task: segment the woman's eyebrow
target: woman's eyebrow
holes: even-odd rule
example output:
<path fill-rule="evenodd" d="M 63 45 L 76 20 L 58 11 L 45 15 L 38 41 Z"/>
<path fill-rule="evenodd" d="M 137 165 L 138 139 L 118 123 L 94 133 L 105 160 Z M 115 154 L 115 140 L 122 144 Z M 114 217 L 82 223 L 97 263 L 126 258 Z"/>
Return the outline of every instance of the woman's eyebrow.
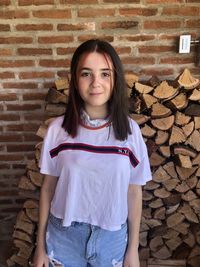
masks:
<path fill-rule="evenodd" d="M 87 67 L 82 67 L 84 68 L 80 68 L 80 71 L 84 70 L 91 71 L 92 71 L 92 69 Z M 99 70 L 101 71 L 114 71 L 110 68 L 103 68 L 101 69 Z"/>

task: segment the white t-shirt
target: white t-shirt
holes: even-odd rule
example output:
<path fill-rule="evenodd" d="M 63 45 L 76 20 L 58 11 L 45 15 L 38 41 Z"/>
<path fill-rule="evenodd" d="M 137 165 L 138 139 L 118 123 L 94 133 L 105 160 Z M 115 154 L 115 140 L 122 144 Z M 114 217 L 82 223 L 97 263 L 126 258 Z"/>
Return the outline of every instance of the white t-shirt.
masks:
<path fill-rule="evenodd" d="M 111 231 L 120 229 L 122 224 L 126 221 L 128 213 L 127 196 L 128 188 L 129 184 L 144 185 L 147 181 L 152 179 L 146 146 L 144 142 L 138 124 L 129 118 L 132 134 L 124 141 L 120 141 L 115 138 L 112 126 L 108 123 L 95 128 L 84 125 L 79 125 L 77 137 L 73 138 L 61 127 L 63 120 L 63 116 L 55 119 L 50 125 L 44 140 L 40 162 L 41 173 L 58 177 L 58 180 L 50 211 L 54 216 L 63 219 L 63 226 L 70 226 L 73 221 L 89 223 Z"/>

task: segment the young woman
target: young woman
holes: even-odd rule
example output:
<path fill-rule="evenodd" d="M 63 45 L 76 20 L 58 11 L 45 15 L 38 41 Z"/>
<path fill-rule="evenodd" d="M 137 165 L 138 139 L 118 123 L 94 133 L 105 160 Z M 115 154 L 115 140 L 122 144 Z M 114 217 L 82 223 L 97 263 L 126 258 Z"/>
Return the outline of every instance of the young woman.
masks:
<path fill-rule="evenodd" d="M 107 42 L 100 40 L 89 40 L 80 45 L 74 53 L 71 64 L 71 75 L 69 99 L 65 115 L 57 118 L 50 125 L 43 146 L 40 163 L 41 171 L 45 176 L 41 191 L 39 223 L 37 243 L 33 266 L 38 267 L 53 265 L 61 265 L 65 267 L 139 267 L 138 247 L 139 241 L 139 233 L 142 205 L 142 193 L 141 186 L 151 179 L 151 175 L 147 151 L 138 125 L 128 117 L 126 89 L 122 65 L 118 56 L 113 47 Z"/>

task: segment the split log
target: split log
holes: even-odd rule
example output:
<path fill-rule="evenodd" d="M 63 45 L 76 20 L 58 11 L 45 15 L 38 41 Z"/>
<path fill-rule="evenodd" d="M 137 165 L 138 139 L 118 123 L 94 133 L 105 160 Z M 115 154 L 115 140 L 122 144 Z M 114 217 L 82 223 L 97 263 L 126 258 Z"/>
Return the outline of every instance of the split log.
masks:
<path fill-rule="evenodd" d="M 188 105 L 189 106 L 185 109 L 184 113 L 187 115 L 192 116 L 196 116 L 200 117 L 200 111 L 199 104 L 192 104 Z"/>
<path fill-rule="evenodd" d="M 29 170 L 27 174 L 33 184 L 39 187 L 41 187 L 43 182 L 44 176 L 45 175 L 41 174 L 38 172 L 33 171 Z"/>
<path fill-rule="evenodd" d="M 172 260 L 168 260 L 152 259 L 148 259 L 148 266 L 146 267 L 186 267 L 186 260 L 178 260 L 174 259 Z"/>
<path fill-rule="evenodd" d="M 185 136 L 186 137 L 190 136 L 191 132 L 192 133 L 194 129 L 194 123 L 192 120 L 190 123 L 182 127 L 183 132 Z"/>
<path fill-rule="evenodd" d="M 174 123 L 175 118 L 174 115 L 172 115 L 170 116 L 165 118 L 157 119 L 152 119 L 152 121 L 151 122 L 154 127 L 160 130 L 164 130 L 162 131 L 169 130 L 171 128 Z"/>
<path fill-rule="evenodd" d="M 189 204 L 184 204 L 183 207 L 182 206 L 179 210 L 179 213 L 183 214 L 188 221 L 190 222 L 199 223 L 199 220 L 197 216 L 192 209 Z"/>
<path fill-rule="evenodd" d="M 168 146 L 161 146 L 160 145 L 159 150 L 164 157 L 169 158 L 171 154 L 170 147 Z"/>
<path fill-rule="evenodd" d="M 154 88 L 150 86 L 142 84 L 138 82 L 135 83 L 135 88 L 139 93 L 143 94 L 147 94 L 154 90 Z"/>
<path fill-rule="evenodd" d="M 152 106 L 152 108 L 151 117 L 154 118 L 159 118 L 168 117 L 172 113 L 170 109 L 161 104 L 157 102 L 158 103 L 154 103 Z"/>
<path fill-rule="evenodd" d="M 157 97 L 159 99 L 164 100 L 168 100 L 174 97 L 175 97 L 175 96 L 178 92 L 178 90 L 169 85 L 166 81 L 163 81 L 161 84 L 154 89 L 153 96 Z"/>
<path fill-rule="evenodd" d="M 125 80 L 129 88 L 131 88 L 135 85 L 133 84 L 139 80 L 139 78 L 136 74 L 130 73 L 125 73 Z"/>
<path fill-rule="evenodd" d="M 169 133 L 167 132 L 163 132 L 165 131 L 158 130 L 157 133 L 157 137 L 156 135 L 155 141 L 157 145 L 162 145 L 166 143 L 169 137 Z"/>
<path fill-rule="evenodd" d="M 195 129 L 200 129 L 200 117 L 194 117 L 195 127 Z"/>
<path fill-rule="evenodd" d="M 189 137 L 186 142 L 186 144 L 189 144 L 190 145 L 199 152 L 200 150 L 200 132 L 198 130 L 194 130 L 193 132 Z"/>
<path fill-rule="evenodd" d="M 196 101 L 200 101 L 200 90 L 196 89 L 195 90 L 194 89 L 192 93 L 189 97 L 189 100 Z"/>
<path fill-rule="evenodd" d="M 190 148 L 186 146 L 181 145 L 183 146 L 178 145 L 180 146 L 178 146 L 174 147 L 174 154 L 177 155 L 182 154 L 180 155 L 188 156 L 192 158 L 195 158 L 197 156 L 197 152 L 193 149 Z M 199 156 L 199 160 L 200 162 L 200 158 Z M 193 166 L 193 163 L 192 164 Z"/>
<path fill-rule="evenodd" d="M 146 124 L 145 125 L 143 128 L 141 128 L 142 135 L 145 137 L 149 138 L 153 137 L 156 133 L 156 131 Z"/>
<path fill-rule="evenodd" d="M 188 99 L 186 95 L 187 94 L 181 93 L 179 94 L 174 98 L 168 102 L 168 105 L 173 109 L 177 110 L 181 110 L 187 107 L 188 103 Z"/>
<path fill-rule="evenodd" d="M 178 83 L 186 89 L 188 89 L 189 90 L 194 88 L 198 86 L 199 82 L 199 79 L 194 78 L 191 74 L 189 70 L 186 68 L 180 76 L 179 75 Z"/>
<path fill-rule="evenodd" d="M 180 126 L 182 126 L 186 125 L 190 122 L 191 118 L 190 116 L 186 116 L 185 114 L 178 111 L 177 110 L 175 117 L 175 123 Z"/>
<path fill-rule="evenodd" d="M 154 181 L 158 183 L 163 183 L 165 181 L 169 180 L 171 178 L 170 175 L 167 174 L 167 173 L 161 165 L 153 174 L 153 181 Z"/>
<path fill-rule="evenodd" d="M 153 152 L 150 157 L 149 162 L 150 160 L 150 164 L 153 168 L 153 166 L 158 166 L 162 165 L 165 161 L 165 158 L 157 153 L 158 152 Z"/>
<path fill-rule="evenodd" d="M 157 252 L 152 252 L 152 254 L 155 258 L 162 259 L 168 259 L 170 258 L 172 254 L 167 247 L 168 246 L 163 246 L 163 247 L 156 251 Z"/>
<path fill-rule="evenodd" d="M 145 123 L 151 118 L 149 117 L 144 115 L 138 114 L 129 114 L 129 115 L 132 119 L 138 123 L 138 125 L 140 125 Z"/>
<path fill-rule="evenodd" d="M 158 102 L 157 98 L 152 96 L 152 95 L 147 94 L 143 94 L 142 97 L 143 100 L 145 105 L 147 108 L 151 108 L 152 105 Z"/>
<path fill-rule="evenodd" d="M 54 104 L 62 103 L 67 104 L 68 102 L 68 97 L 64 94 L 54 88 L 50 88 L 48 91 L 48 93 L 46 97 L 46 101 L 49 101 L 47 102 L 52 104 L 56 103 Z"/>
<path fill-rule="evenodd" d="M 195 167 L 190 168 L 190 169 L 178 166 L 176 166 L 176 170 L 178 174 L 180 179 L 182 180 L 186 180 L 187 179 L 195 173 L 198 168 L 197 166 Z"/>
<path fill-rule="evenodd" d="M 182 143 L 186 141 L 186 138 L 184 134 L 182 129 L 176 126 L 173 126 L 172 129 L 171 136 L 170 134 L 169 144 L 170 146 L 177 143 Z"/>
<path fill-rule="evenodd" d="M 69 87 L 69 79 L 59 79 L 55 80 L 56 89 L 58 90 L 62 90 L 70 88 Z"/>
<path fill-rule="evenodd" d="M 180 154 L 177 155 L 176 156 L 175 154 L 174 159 L 178 166 L 181 166 L 185 168 L 192 168 L 192 163 L 189 156 L 185 156 Z"/>
<path fill-rule="evenodd" d="M 181 223 L 182 223 L 185 218 L 186 217 L 181 214 L 173 214 L 168 217 L 166 222 L 168 227 L 171 228 Z"/>
<path fill-rule="evenodd" d="M 19 189 L 28 190 L 35 191 L 37 187 L 32 183 L 28 177 L 24 176 L 23 175 L 20 179 L 18 186 Z"/>

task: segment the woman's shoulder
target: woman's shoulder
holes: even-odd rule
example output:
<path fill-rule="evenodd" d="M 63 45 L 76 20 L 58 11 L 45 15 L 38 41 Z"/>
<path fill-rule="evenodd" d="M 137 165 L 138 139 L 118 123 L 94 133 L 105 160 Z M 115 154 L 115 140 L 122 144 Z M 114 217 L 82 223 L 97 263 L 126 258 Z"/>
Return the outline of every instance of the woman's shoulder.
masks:
<path fill-rule="evenodd" d="M 139 131 L 140 129 L 140 128 L 137 122 L 134 120 L 129 116 L 128 115 L 128 119 L 131 129 L 131 130 L 135 130 L 136 132 L 136 130 Z"/>
<path fill-rule="evenodd" d="M 48 128 L 51 128 L 62 127 L 62 123 L 63 123 L 64 116 L 62 115 L 63 116 L 54 117 L 56 118 L 51 118 L 49 124 L 48 123 Z"/>

